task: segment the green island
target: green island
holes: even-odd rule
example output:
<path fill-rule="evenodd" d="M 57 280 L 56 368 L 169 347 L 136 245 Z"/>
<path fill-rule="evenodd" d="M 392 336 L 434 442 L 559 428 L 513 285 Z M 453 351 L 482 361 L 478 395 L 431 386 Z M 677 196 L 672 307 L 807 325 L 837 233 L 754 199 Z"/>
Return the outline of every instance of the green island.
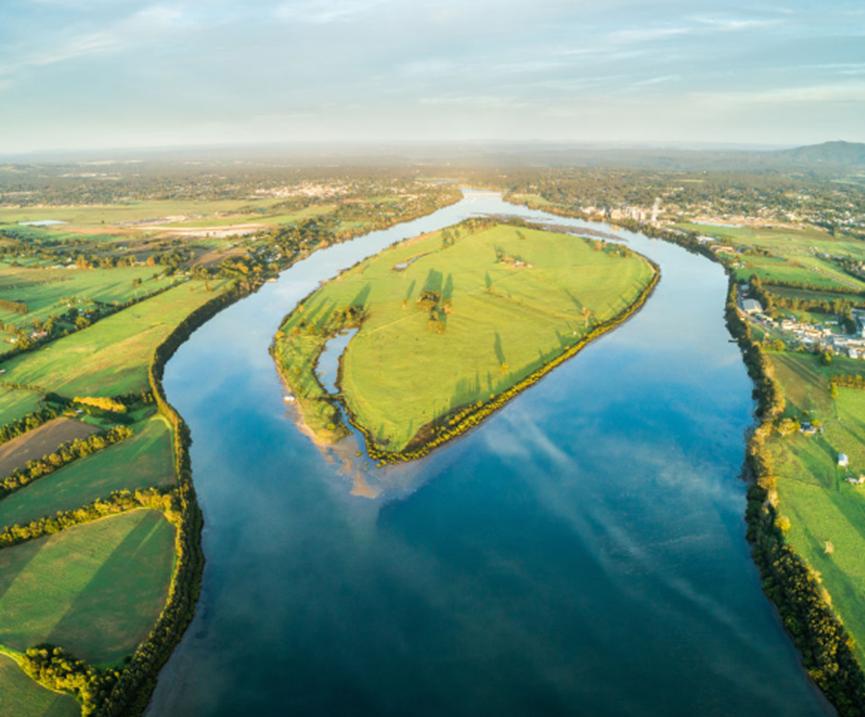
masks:
<path fill-rule="evenodd" d="M 159 671 L 194 613 L 203 563 L 200 545 L 201 517 L 191 479 L 186 425 L 163 396 L 161 367 L 190 333 L 219 310 L 256 289 L 286 267 L 320 247 L 424 214 L 458 199 L 455 188 L 406 178 L 369 175 L 273 177 L 269 171 L 218 180 L 210 192 L 202 192 L 201 177 L 186 175 L 165 181 L 162 166 L 130 173 L 116 184 L 39 177 L 26 201 L 0 203 L 0 713 L 25 717 L 72 715 L 136 715 L 144 711 Z"/>
<path fill-rule="evenodd" d="M 343 402 L 352 423 L 363 432 L 370 456 L 382 462 L 409 460 L 462 433 L 581 348 L 628 317 L 647 299 L 658 278 L 658 270 L 647 260 L 620 244 L 542 230 L 537 227 L 488 219 L 472 219 L 455 226 L 406 240 L 352 267 L 308 296 L 284 321 L 271 348 L 282 377 L 296 399 L 304 424 L 318 442 L 331 443 L 347 434 L 336 400 Z M 339 361 L 339 397 L 329 394 L 316 375 L 316 365 L 329 340 L 350 329 L 356 330 Z"/>

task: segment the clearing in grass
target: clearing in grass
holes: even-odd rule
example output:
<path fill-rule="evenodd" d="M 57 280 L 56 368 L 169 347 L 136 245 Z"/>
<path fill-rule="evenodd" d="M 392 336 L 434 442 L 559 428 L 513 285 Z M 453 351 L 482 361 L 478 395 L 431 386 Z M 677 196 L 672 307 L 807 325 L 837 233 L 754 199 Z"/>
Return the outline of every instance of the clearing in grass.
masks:
<path fill-rule="evenodd" d="M 411 451 L 429 442 L 432 431 L 447 424 L 449 431 L 458 412 L 483 407 L 577 347 L 644 299 L 657 274 L 650 262 L 621 245 L 487 220 L 474 220 L 401 243 L 346 271 L 305 299 L 283 323 L 272 349 L 281 373 L 295 394 L 306 425 L 321 440 L 329 443 L 345 433 L 333 400 L 317 379 L 314 368 L 328 340 L 348 328 L 358 328 L 340 359 L 340 396 L 371 447 L 381 452 Z"/>
<path fill-rule="evenodd" d="M 0 550 L 0 644 L 22 651 L 41 642 L 60 645 L 82 659 L 99 666 L 119 664 L 144 638 L 164 605 L 174 561 L 174 527 L 157 511 L 140 509 L 70 528 L 54 535 Z"/>

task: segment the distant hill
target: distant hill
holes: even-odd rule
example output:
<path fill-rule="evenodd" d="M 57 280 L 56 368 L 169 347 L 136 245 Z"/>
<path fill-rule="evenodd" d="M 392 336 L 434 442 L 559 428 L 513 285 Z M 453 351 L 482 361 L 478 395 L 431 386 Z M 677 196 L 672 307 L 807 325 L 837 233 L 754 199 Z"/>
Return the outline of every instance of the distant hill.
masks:
<path fill-rule="evenodd" d="M 865 166 L 865 143 L 857 143 L 842 141 L 830 141 L 819 144 L 803 146 L 787 150 L 783 150 L 771 153 L 778 159 L 796 164 L 813 165 L 828 165 L 849 167 L 854 166 Z"/>

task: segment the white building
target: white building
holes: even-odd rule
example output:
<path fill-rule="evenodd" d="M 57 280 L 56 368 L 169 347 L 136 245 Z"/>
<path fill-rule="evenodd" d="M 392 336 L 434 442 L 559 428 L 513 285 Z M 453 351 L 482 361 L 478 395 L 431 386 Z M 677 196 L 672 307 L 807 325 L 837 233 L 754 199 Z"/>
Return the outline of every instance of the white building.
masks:
<path fill-rule="evenodd" d="M 742 310 L 749 314 L 755 314 L 762 313 L 763 308 L 759 301 L 751 298 L 747 298 L 742 301 Z"/>

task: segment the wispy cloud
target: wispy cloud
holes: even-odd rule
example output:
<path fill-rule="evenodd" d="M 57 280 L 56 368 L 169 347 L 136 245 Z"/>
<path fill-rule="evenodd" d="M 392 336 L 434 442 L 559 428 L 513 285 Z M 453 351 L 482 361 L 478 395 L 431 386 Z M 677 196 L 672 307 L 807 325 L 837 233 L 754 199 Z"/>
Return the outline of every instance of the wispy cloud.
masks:
<path fill-rule="evenodd" d="M 743 91 L 727 91 L 694 93 L 693 97 L 701 101 L 725 107 L 740 105 L 802 104 L 850 102 L 854 103 L 865 102 L 865 82 L 851 82 L 770 89 L 762 89 Z"/>
<path fill-rule="evenodd" d="M 782 23 L 782 20 L 778 19 L 735 18 L 729 17 L 707 16 L 696 16 L 692 19 L 699 24 L 720 32 L 732 32 L 750 30 L 776 26 Z"/>
<path fill-rule="evenodd" d="M 648 42 L 673 38 L 674 37 L 692 34 L 696 30 L 690 26 L 663 26 L 665 27 L 643 28 L 637 28 L 614 31 L 607 36 L 608 41 L 618 44 L 626 44 Z"/>
<path fill-rule="evenodd" d="M 16 53 L 11 61 L 0 64 L 0 76 L 14 77 L 18 73 L 28 68 L 49 66 L 90 56 L 112 52 L 137 44 L 176 25 L 184 16 L 178 8 L 164 5 L 155 5 L 142 9 L 102 30 L 78 34 L 58 43 L 25 53 Z"/>
<path fill-rule="evenodd" d="M 312 24 L 326 24 L 349 21 L 374 9 L 384 4 L 388 0 L 291 0 L 278 6 L 275 11 L 275 16 L 282 21 Z"/>

